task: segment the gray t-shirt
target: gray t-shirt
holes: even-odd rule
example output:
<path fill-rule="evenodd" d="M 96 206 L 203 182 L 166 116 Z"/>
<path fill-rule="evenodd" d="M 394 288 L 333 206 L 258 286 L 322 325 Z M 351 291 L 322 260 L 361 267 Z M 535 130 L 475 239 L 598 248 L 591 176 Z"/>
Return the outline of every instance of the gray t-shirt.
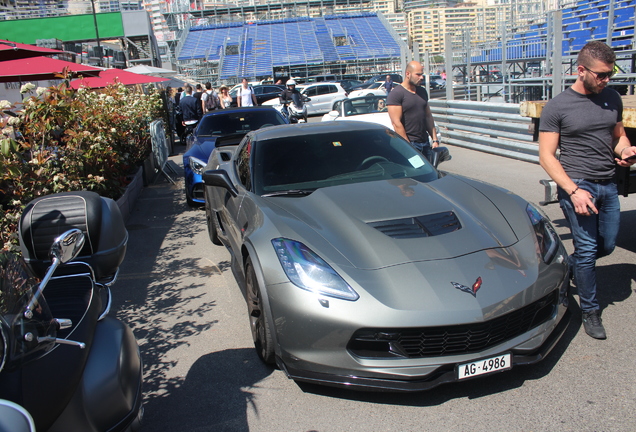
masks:
<path fill-rule="evenodd" d="M 387 97 L 387 106 L 398 105 L 402 106 L 402 116 L 401 121 L 404 126 L 407 136 L 411 142 L 428 143 L 428 134 L 426 124 L 426 107 L 428 103 L 428 94 L 426 90 L 418 85 L 416 88 L 416 93 L 414 94 L 407 90 L 402 85 L 396 85 Z"/>
<path fill-rule="evenodd" d="M 560 162 L 567 174 L 574 179 L 610 179 L 615 175 L 614 146 L 612 134 L 616 124 L 622 120 L 623 107 L 621 97 L 615 90 L 606 87 L 601 93 L 588 95 L 581 94 L 569 88 L 548 102 L 542 111 L 539 128 L 540 132 L 556 132 L 560 134 L 559 144 L 560 154 Z"/>

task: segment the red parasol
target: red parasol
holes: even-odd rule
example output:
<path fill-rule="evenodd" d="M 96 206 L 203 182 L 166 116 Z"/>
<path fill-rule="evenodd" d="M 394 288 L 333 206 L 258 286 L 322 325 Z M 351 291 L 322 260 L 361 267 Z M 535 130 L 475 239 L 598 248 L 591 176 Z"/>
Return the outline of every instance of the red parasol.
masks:
<path fill-rule="evenodd" d="M 125 71 L 120 69 L 108 69 L 101 72 L 98 77 L 84 77 L 80 79 L 73 80 L 71 83 L 71 87 L 77 89 L 83 86 L 93 88 L 102 88 L 114 83 L 115 79 L 120 83 L 127 85 L 153 83 L 170 81 L 170 79 L 143 75 Z"/>
<path fill-rule="evenodd" d="M 63 51 L 31 45 L 13 42 L 0 39 L 0 61 L 14 60 L 18 59 L 41 56 L 48 55 L 61 54 L 65 52 Z"/>
<path fill-rule="evenodd" d="M 76 63 L 44 57 L 22 58 L 24 59 L 9 60 L 0 62 L 0 82 L 21 82 L 36 81 L 58 79 L 56 75 L 61 73 L 66 68 L 75 74 L 92 75 L 97 75 L 103 69 Z"/>

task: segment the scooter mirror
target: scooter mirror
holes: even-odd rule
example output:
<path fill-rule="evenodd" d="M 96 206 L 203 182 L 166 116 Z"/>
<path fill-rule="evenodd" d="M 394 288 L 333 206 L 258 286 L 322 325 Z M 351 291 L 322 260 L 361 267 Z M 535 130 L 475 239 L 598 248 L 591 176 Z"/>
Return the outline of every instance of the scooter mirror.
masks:
<path fill-rule="evenodd" d="M 0 432 L 36 432 L 34 421 L 30 414 L 21 406 L 7 400 L 0 399 Z"/>
<path fill-rule="evenodd" d="M 61 264 L 66 263 L 77 257 L 83 247 L 85 240 L 84 234 L 78 229 L 74 228 L 64 233 L 55 239 L 51 247 L 50 253 L 51 259 L 57 259 Z"/>

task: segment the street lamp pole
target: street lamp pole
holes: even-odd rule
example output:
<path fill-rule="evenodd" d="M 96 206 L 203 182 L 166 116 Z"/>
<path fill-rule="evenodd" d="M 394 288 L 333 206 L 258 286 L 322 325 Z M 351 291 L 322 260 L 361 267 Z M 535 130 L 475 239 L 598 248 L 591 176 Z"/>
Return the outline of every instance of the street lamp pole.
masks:
<path fill-rule="evenodd" d="M 92 12 L 94 20 L 94 24 L 96 36 L 97 45 L 99 56 L 99 66 L 103 66 L 103 55 L 100 43 L 100 39 L 99 34 L 97 21 L 95 7 L 94 0 L 91 0 Z"/>

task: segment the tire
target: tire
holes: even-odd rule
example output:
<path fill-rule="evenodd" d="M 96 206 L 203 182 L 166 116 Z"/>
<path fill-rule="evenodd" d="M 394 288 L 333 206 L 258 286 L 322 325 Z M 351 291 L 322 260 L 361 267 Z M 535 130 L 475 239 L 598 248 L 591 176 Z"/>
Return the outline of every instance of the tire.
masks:
<path fill-rule="evenodd" d="M 206 199 L 205 211 L 206 209 L 206 218 L 208 233 L 211 242 L 215 245 L 223 245 L 218 236 L 218 229 L 219 229 L 217 217 L 216 212 L 213 212 L 209 207 Z"/>
<path fill-rule="evenodd" d="M 275 363 L 275 357 L 274 348 L 271 330 L 272 326 L 268 315 L 264 310 L 261 292 L 251 259 L 248 258 L 245 269 L 246 279 L 246 289 L 248 308 L 248 315 L 255 348 L 259 357 L 265 364 L 272 365 Z"/>

